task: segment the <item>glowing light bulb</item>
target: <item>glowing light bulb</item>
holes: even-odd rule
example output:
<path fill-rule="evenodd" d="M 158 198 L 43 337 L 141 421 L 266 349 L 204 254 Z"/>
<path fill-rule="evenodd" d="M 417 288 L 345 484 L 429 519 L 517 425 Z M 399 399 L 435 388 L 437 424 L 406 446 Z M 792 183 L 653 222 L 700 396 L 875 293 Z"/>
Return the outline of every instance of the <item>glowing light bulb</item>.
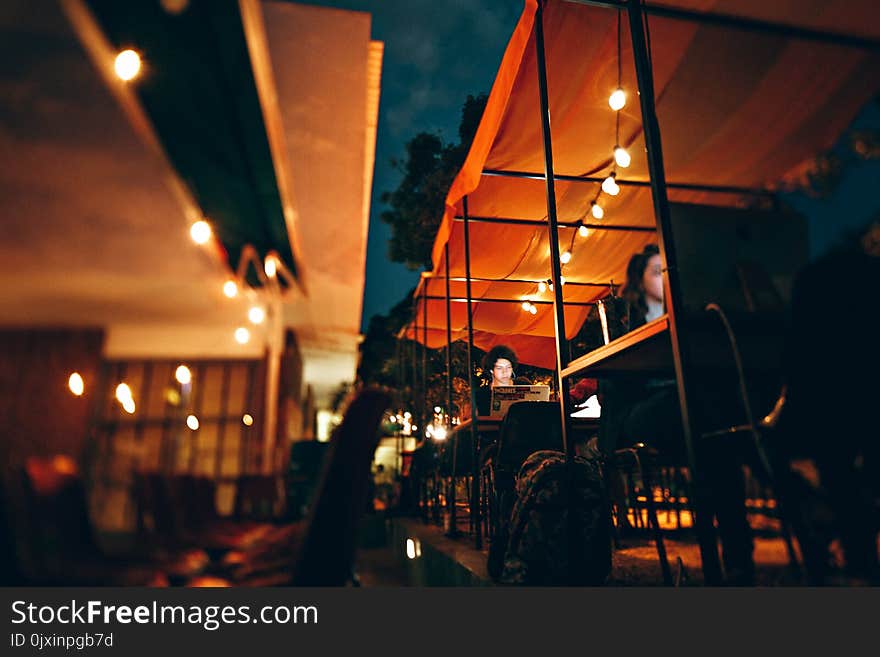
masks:
<path fill-rule="evenodd" d="M 70 375 L 68 382 L 68 385 L 71 392 L 76 396 L 81 396 L 84 392 L 84 382 L 80 374 L 75 372 Z"/>
<path fill-rule="evenodd" d="M 191 372 L 188 367 L 184 365 L 181 365 L 176 368 L 175 373 L 175 378 L 180 384 L 185 385 L 191 382 Z"/>
<path fill-rule="evenodd" d="M 242 421 L 245 426 L 252 426 L 254 422 L 254 418 L 249 414 L 244 414 L 242 418 Z"/>
<path fill-rule="evenodd" d="M 620 87 L 611 94 L 608 101 L 610 106 L 613 110 L 617 111 L 621 109 L 625 106 L 626 102 L 626 94 Z"/>
<path fill-rule="evenodd" d="M 235 340 L 240 344 L 244 345 L 249 341 L 250 337 L 250 332 L 245 327 L 240 327 L 235 330 L 234 335 Z"/>
<path fill-rule="evenodd" d="M 436 413 L 440 413 L 441 411 L 441 407 L 437 406 L 434 407 L 434 412 Z"/>
<path fill-rule="evenodd" d="M 578 234 L 582 237 L 587 237 L 589 233 L 589 229 L 584 225 L 580 225 L 578 229 Z"/>
<path fill-rule="evenodd" d="M 529 311 L 531 304 L 529 301 L 524 301 L 522 304 L 522 309 L 525 311 Z"/>
<path fill-rule="evenodd" d="M 617 165 L 623 168 L 629 167 L 631 161 L 631 157 L 627 151 L 623 148 L 617 145 L 614 150 L 614 158 Z"/>
<path fill-rule="evenodd" d="M 200 245 L 206 244 L 210 240 L 212 233 L 211 225 L 206 221 L 200 220 L 193 223 L 190 230 L 190 234 L 193 241 Z"/>
<path fill-rule="evenodd" d="M 123 403 L 127 400 L 132 400 L 132 392 L 129 386 L 125 383 L 119 383 L 116 388 L 115 393 L 117 400 Z"/>
<path fill-rule="evenodd" d="M 601 186 L 603 191 L 611 196 L 615 196 L 619 193 L 620 189 L 615 179 L 616 175 L 613 171 L 603 182 Z"/>
<path fill-rule="evenodd" d="M 570 251 L 566 251 L 561 254 L 560 258 L 560 262 L 563 264 L 567 264 L 571 261 L 572 257 L 572 255 Z"/>
<path fill-rule="evenodd" d="M 266 274 L 269 278 L 275 278 L 277 271 L 277 264 L 273 256 L 267 256 L 264 263 L 264 270 Z"/>
<path fill-rule="evenodd" d="M 537 313 L 537 307 L 533 305 L 531 307 L 530 305 L 529 311 L 532 315 L 536 315 Z"/>
<path fill-rule="evenodd" d="M 604 217 L 604 210 L 597 202 L 593 202 L 591 209 L 591 214 L 595 219 L 600 220 Z"/>
<path fill-rule="evenodd" d="M 260 324 L 264 321 L 265 317 L 265 311 L 260 306 L 254 306 L 249 309 L 248 315 L 249 321 L 254 324 Z"/>
<path fill-rule="evenodd" d="M 396 415 L 392 415 L 391 417 L 390 415 L 389 421 L 392 423 L 396 423 L 397 421 L 397 417 Z"/>
<path fill-rule="evenodd" d="M 189 414 L 186 419 L 186 423 L 189 428 L 194 431 L 198 430 L 199 426 L 199 420 L 195 415 Z"/>
<path fill-rule="evenodd" d="M 124 81 L 129 81 L 135 78 L 141 70 L 141 60 L 139 54 L 135 51 L 130 49 L 126 49 L 117 54 L 114 63 L 114 69 L 117 76 Z"/>
<path fill-rule="evenodd" d="M 543 293 L 546 292 L 547 288 L 547 284 L 543 281 L 542 281 L 538 283 L 538 289 L 539 293 Z"/>
<path fill-rule="evenodd" d="M 411 424 L 411 430 L 414 432 L 418 430 L 418 426 L 413 424 L 412 426 Z"/>
<path fill-rule="evenodd" d="M 563 285 L 564 285 L 566 281 L 565 280 L 564 276 L 560 276 L 560 284 Z"/>
<path fill-rule="evenodd" d="M 238 293 L 238 287 L 235 281 L 229 280 L 224 283 L 223 290 L 224 295 L 229 298 L 235 298 Z"/>
<path fill-rule="evenodd" d="M 122 402 L 123 409 L 130 414 L 135 414 L 136 406 L 134 400 L 129 398 Z"/>
<path fill-rule="evenodd" d="M 440 426 L 435 428 L 433 432 L 433 436 L 435 440 L 441 441 L 445 440 L 447 436 L 447 432 L 445 427 Z"/>

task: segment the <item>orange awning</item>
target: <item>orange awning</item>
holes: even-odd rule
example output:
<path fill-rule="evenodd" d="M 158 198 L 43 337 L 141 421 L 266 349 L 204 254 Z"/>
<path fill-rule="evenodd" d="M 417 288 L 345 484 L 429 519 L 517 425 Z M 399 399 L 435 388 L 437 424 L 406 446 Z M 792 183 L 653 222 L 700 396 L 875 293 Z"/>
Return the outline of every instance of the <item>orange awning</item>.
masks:
<path fill-rule="evenodd" d="M 745 203 L 743 194 L 676 188 L 677 183 L 771 191 L 798 179 L 813 156 L 832 146 L 859 110 L 880 89 L 880 54 L 873 50 L 655 16 L 648 17 L 656 101 L 670 201 L 733 205 Z M 520 304 L 479 299 L 552 300 L 552 292 L 539 293 L 537 283 L 551 276 L 544 180 L 486 175 L 485 170 L 544 174 L 534 30 L 537 3 L 528 0 L 509 43 L 472 147 L 447 196 L 445 213 L 434 244 L 432 275 L 423 278 L 416 295 L 445 296 L 445 276 L 464 277 L 463 197 L 468 201 L 472 277 L 490 279 L 515 279 L 532 283 L 473 282 L 475 343 L 483 349 L 501 341 L 515 347 L 522 361 L 553 368 L 555 356 L 552 305 L 538 305 L 536 315 L 523 310 Z M 633 157 L 629 168 L 616 168 L 621 193 L 614 197 L 599 192 L 599 181 L 615 169 L 613 158 L 617 117 L 607 101 L 618 84 L 618 11 L 555 0 L 550 0 L 543 11 L 555 175 L 596 177 L 596 182 L 556 181 L 558 221 L 650 229 L 654 222 L 648 172 L 628 20 L 621 15 L 620 82 L 628 101 L 619 116 L 619 142 Z M 653 231 L 591 229 L 585 238 L 572 226 L 559 230 L 560 250 L 571 250 L 572 260 L 562 268 L 566 281 L 594 284 L 588 287 L 564 286 L 565 301 L 589 302 L 608 294 L 606 285 L 622 283 L 630 255 L 658 238 Z M 775 3 L 687 0 L 665 5 L 724 13 L 876 38 L 880 33 L 875 4 L 866 0 L 845 3 L 790 0 Z M 446 344 L 445 300 L 428 300 L 428 347 Z M 454 302 L 451 311 L 453 339 L 466 337 L 466 303 Z M 575 335 L 586 317 L 587 306 L 566 307 L 566 334 Z M 542 221 L 544 225 L 481 223 L 479 218 Z M 606 212 L 601 220 L 592 218 L 589 207 L 596 197 Z M 464 282 L 452 280 L 452 297 L 465 297 Z M 423 325 L 421 302 L 416 307 L 416 324 Z M 449 263 L 443 257 L 448 243 Z"/>

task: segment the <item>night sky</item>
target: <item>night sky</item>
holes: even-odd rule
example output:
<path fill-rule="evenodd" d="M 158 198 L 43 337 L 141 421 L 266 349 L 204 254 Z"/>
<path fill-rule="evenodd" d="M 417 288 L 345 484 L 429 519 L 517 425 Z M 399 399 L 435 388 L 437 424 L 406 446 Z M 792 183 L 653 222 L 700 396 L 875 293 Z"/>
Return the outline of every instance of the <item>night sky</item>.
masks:
<path fill-rule="evenodd" d="M 403 158 L 405 143 L 420 131 L 436 132 L 449 141 L 456 141 L 461 107 L 468 94 L 489 93 L 506 45 L 523 7 L 521 0 L 320 0 L 311 4 L 369 12 L 372 16 L 372 38 L 385 43 L 374 179 L 373 183 L 362 331 L 374 314 L 387 312 L 415 285 L 419 274 L 387 259 L 390 229 L 379 217 L 384 208 L 380 200 L 382 192 L 394 190 L 401 176 L 391 165 L 392 158 Z M 800 194 L 787 194 L 785 200 L 809 218 L 811 255 L 817 256 L 836 243 L 847 230 L 863 225 L 880 211 L 880 160 L 849 165 L 842 181 L 830 198 L 816 200 Z M 880 104 L 873 102 L 858 115 L 851 129 L 880 130 Z M 848 137 L 844 134 L 837 149 L 843 149 Z"/>

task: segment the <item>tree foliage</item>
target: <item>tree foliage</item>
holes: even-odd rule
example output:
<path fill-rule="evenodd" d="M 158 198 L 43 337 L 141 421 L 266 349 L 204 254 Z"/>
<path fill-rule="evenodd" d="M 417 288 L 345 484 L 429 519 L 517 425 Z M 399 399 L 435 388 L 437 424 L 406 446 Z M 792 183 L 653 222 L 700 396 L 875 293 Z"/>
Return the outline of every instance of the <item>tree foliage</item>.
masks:
<path fill-rule="evenodd" d="M 445 143 L 436 133 L 422 132 L 414 136 L 406 145 L 406 157 L 404 161 L 395 160 L 391 163 L 404 175 L 396 190 L 382 193 L 381 201 L 389 207 L 379 215 L 382 220 L 391 226 L 392 234 L 389 245 L 389 256 L 392 261 L 403 263 L 411 269 L 431 268 L 431 248 L 443 215 L 446 195 L 468 152 L 486 104 L 487 96 L 483 94 L 476 96 L 468 95 L 462 109 L 458 143 Z"/>

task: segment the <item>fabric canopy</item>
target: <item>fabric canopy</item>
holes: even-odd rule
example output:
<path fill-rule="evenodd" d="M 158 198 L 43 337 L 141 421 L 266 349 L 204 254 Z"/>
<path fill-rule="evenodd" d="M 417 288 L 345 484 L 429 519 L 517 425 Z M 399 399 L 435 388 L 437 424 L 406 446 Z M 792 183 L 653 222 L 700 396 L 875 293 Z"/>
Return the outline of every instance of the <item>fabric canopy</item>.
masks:
<path fill-rule="evenodd" d="M 876 50 L 650 15 L 648 21 L 656 100 L 670 201 L 740 206 L 755 198 L 736 190 L 775 190 L 800 181 L 814 155 L 831 147 L 859 110 L 880 89 L 880 56 Z M 554 166 L 556 176 L 591 177 L 593 181 L 556 180 L 558 221 L 591 224 L 585 237 L 574 227 L 559 228 L 560 251 L 570 250 L 572 258 L 562 269 L 565 281 L 592 285 L 564 285 L 565 302 L 591 302 L 608 294 L 609 285 L 623 283 L 629 257 L 657 239 L 645 148 L 627 14 L 611 9 L 553 0 L 544 5 L 544 27 Z M 528 282 L 473 282 L 475 345 L 485 349 L 501 341 L 516 349 L 522 361 L 551 369 L 555 362 L 553 306 L 540 304 L 535 315 L 522 309 L 521 301 L 552 301 L 552 291 L 540 292 L 537 283 L 550 277 L 546 195 L 534 31 L 537 2 L 528 0 L 505 53 L 472 147 L 447 196 L 445 213 L 434 244 L 432 273 L 424 276 L 414 296 L 445 297 L 445 276 L 465 277 L 463 199 L 467 198 L 472 278 L 511 279 Z M 873 38 L 878 30 L 874 3 L 789 0 L 773 3 L 692 0 L 674 3 L 678 7 L 758 18 L 826 30 L 851 32 Z M 415 324 L 422 329 L 427 305 L 428 347 L 446 344 L 446 301 L 428 299 L 417 302 Z M 587 315 L 587 306 L 566 306 L 566 337 L 574 337 Z M 466 303 L 452 304 L 452 339 L 466 337 Z M 608 96 L 618 85 L 618 58 L 620 63 L 620 86 L 628 95 L 620 115 L 609 107 Z M 616 197 L 600 191 L 600 181 L 615 170 L 621 191 Z M 627 149 L 632 159 L 629 168 L 616 167 L 612 153 L 616 143 Z M 487 170 L 536 174 L 533 178 L 487 175 Z M 451 296 L 465 297 L 465 282 L 451 280 Z M 694 189 L 686 185 L 731 187 L 731 193 Z M 605 209 L 601 221 L 589 213 L 594 199 Z M 405 334 L 424 342 L 423 332 L 410 326 Z M 519 220 L 520 224 L 480 222 L 484 218 Z"/>

